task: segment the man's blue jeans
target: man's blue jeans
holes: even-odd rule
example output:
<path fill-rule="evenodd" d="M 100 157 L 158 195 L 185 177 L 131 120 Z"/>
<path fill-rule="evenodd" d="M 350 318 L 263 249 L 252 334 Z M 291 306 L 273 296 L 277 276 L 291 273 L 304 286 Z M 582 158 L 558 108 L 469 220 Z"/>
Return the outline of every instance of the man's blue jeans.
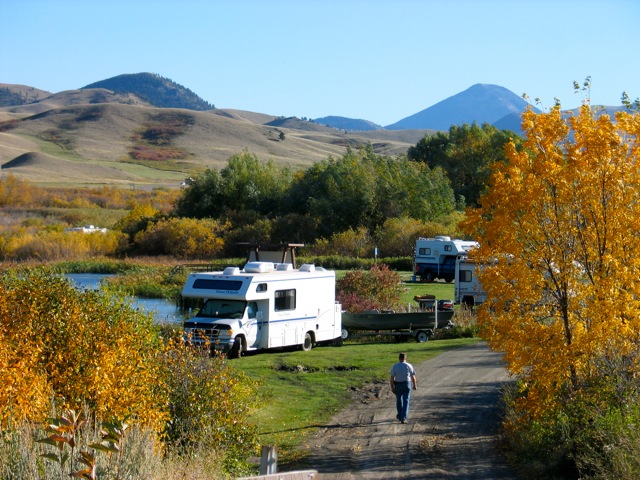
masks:
<path fill-rule="evenodd" d="M 409 382 L 395 382 L 395 387 L 397 412 L 397 416 L 398 420 L 402 421 L 408 419 L 408 414 L 410 401 L 411 385 Z"/>

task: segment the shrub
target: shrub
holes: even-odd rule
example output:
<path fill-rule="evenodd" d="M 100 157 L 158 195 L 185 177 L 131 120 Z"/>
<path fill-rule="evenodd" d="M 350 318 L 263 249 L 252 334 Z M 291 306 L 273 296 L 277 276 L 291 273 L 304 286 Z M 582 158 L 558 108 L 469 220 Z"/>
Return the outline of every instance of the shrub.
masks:
<path fill-rule="evenodd" d="M 378 309 L 399 309 L 402 290 L 402 283 L 398 273 L 389 269 L 385 264 L 373 266 L 368 272 L 360 270 L 354 270 L 347 272 L 345 276 L 337 281 L 338 298 L 344 309 L 352 313 L 357 313 L 365 310 Z"/>
<path fill-rule="evenodd" d="M 362 258 L 358 259 L 344 256 L 333 256 L 311 255 L 308 253 L 298 257 L 298 264 L 311 263 L 329 269 L 343 270 L 354 269 L 365 269 L 367 270 L 373 267 L 374 263 L 374 259 L 368 259 Z"/>
<path fill-rule="evenodd" d="M 435 332 L 434 339 L 470 338 L 477 336 L 479 332 L 479 328 L 476 322 L 476 317 L 475 312 L 471 309 L 461 306 L 455 313 L 452 319 L 454 326 L 446 329 L 440 329 Z"/>
<path fill-rule="evenodd" d="M 528 471 L 529 478 L 547 478 L 554 475 L 572 478 L 597 479 L 607 478 L 625 480 L 637 479 L 640 475 L 640 461 L 636 455 L 640 445 L 640 380 L 636 377 L 638 354 L 620 355 L 610 352 L 605 345 L 601 354 L 585 361 L 592 366 L 592 375 L 581 381 L 578 388 L 566 382 L 559 391 L 555 409 L 545 412 L 544 417 L 533 419 L 522 406 L 520 401 L 531 393 L 523 382 L 506 392 L 505 436 L 513 459 Z"/>
<path fill-rule="evenodd" d="M 63 277 L 45 272 L 24 270 L 18 274 L 7 272 L 0 276 L 0 383 L 0 434 L 12 436 L 23 426 L 43 419 L 53 409 L 59 411 L 88 409 L 92 419 L 128 418 L 132 424 L 161 436 L 166 450 L 173 457 L 189 463 L 193 453 L 206 453 L 228 472 L 236 474 L 249 471 L 244 459 L 257 447 L 256 430 L 246 419 L 256 400 L 256 384 L 221 357 L 210 358 L 208 350 L 191 348 L 181 342 L 180 331 L 160 330 L 153 326 L 151 317 L 132 308 L 128 302 L 106 291 L 76 289 Z M 12 457 L 11 465 L 21 462 Z M 143 475 L 134 478 L 153 478 Z"/>
<path fill-rule="evenodd" d="M 258 444 L 257 431 L 247 420 L 250 409 L 256 405 L 257 384 L 247 376 L 231 367 L 224 356 L 211 357 L 208 346 L 201 348 L 191 347 L 175 337 L 163 354 L 162 362 L 169 395 L 169 413 L 171 420 L 166 426 L 165 435 L 171 448 L 180 452 L 194 448 L 207 450 L 220 456 L 225 471 L 236 474 L 249 471 L 245 462 L 247 452 L 256 451 Z"/>
<path fill-rule="evenodd" d="M 153 255 L 173 255 L 178 258 L 192 258 L 207 259 L 216 257 L 222 250 L 224 243 L 220 235 L 224 229 L 217 221 L 208 219 L 171 218 L 166 220 L 161 220 L 149 226 L 145 231 L 137 233 L 134 238 L 138 250 L 142 253 Z"/>
<path fill-rule="evenodd" d="M 427 229 L 425 223 L 419 220 L 403 217 L 405 218 L 390 218 L 385 221 L 384 224 L 377 228 L 375 232 L 376 244 L 382 254 L 392 256 L 413 256 L 416 240 L 419 236 L 424 236 Z"/>
<path fill-rule="evenodd" d="M 345 231 L 333 234 L 329 240 L 319 239 L 313 249 L 322 254 L 334 254 L 358 258 L 373 256 L 374 250 L 374 243 L 368 231 L 365 227 L 360 227 L 355 230 L 352 227 Z"/>
<path fill-rule="evenodd" d="M 6 273 L 0 277 L 0 375 L 4 387 L 0 392 L 0 424 L 5 424 L 10 417 L 17 421 L 42 419 L 48 410 L 51 392 L 55 393 L 55 403 L 61 408 L 80 409 L 85 403 L 99 416 L 113 415 L 118 416 L 133 415 L 140 421 L 158 427 L 168 418 L 163 408 L 164 389 L 158 381 L 158 365 L 155 357 L 160 345 L 150 317 L 133 309 L 127 301 L 93 290 L 79 291 L 62 277 L 32 271 L 14 275 Z"/>
<path fill-rule="evenodd" d="M 5 259 L 18 261 L 33 260 L 49 260 L 79 259 L 103 255 L 112 255 L 120 251 L 124 244 L 124 235 L 115 231 L 103 233 L 86 234 L 77 232 L 65 232 L 53 229 L 47 230 L 21 229 L 3 234 L 4 241 L 0 247 L 0 253 Z"/>

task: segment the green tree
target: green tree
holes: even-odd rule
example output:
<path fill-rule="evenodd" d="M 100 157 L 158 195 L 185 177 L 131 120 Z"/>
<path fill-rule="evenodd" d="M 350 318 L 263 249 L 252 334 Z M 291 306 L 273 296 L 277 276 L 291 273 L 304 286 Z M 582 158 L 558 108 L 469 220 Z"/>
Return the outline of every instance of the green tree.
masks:
<path fill-rule="evenodd" d="M 273 161 L 262 162 L 253 154 L 246 150 L 231 157 L 227 166 L 221 171 L 224 187 L 224 191 L 227 208 L 234 210 L 254 210 L 264 215 L 271 215 L 281 210 L 280 204 L 282 199 L 289 188 L 292 175 L 289 167 L 276 165 Z"/>
<path fill-rule="evenodd" d="M 246 150 L 229 158 L 228 163 L 220 172 L 209 169 L 194 178 L 191 184 L 187 186 L 176 203 L 174 211 L 175 215 L 196 218 L 219 218 L 232 212 L 252 210 L 266 216 L 272 216 L 281 212 L 281 203 L 289 188 L 292 180 L 292 172 L 288 166 L 279 166 L 272 162 L 262 162 L 253 154 Z"/>
<path fill-rule="evenodd" d="M 455 207 L 455 199 L 447 178 L 440 169 L 432 170 L 427 166 L 414 163 L 403 157 L 392 158 L 376 155 L 370 145 L 356 151 L 349 149 L 344 156 L 338 159 L 330 159 L 317 163 L 294 180 L 289 197 L 289 204 L 292 211 L 317 219 L 318 235 L 327 238 L 337 232 L 364 227 L 372 232 L 389 218 L 404 216 L 426 220 L 434 219 L 451 213 Z"/>
<path fill-rule="evenodd" d="M 316 163 L 295 180 L 289 195 L 289 204 L 292 212 L 308 215 L 318 219 L 318 233 L 322 236 L 329 236 L 334 233 L 351 227 L 366 226 L 373 210 L 375 187 L 374 172 L 364 163 L 362 154 L 349 150 L 344 156 L 338 159 L 333 158 Z"/>
<path fill-rule="evenodd" d="M 207 169 L 206 171 L 198 175 L 186 186 L 181 195 L 177 200 L 173 210 L 174 214 L 181 217 L 196 218 L 216 218 L 220 216 L 226 207 L 226 197 L 224 191 L 224 186 L 222 176 L 217 170 Z"/>
<path fill-rule="evenodd" d="M 432 136 L 426 136 L 408 150 L 408 156 L 411 160 L 425 163 L 431 168 L 442 167 L 451 181 L 455 194 L 470 206 L 477 206 L 480 196 L 485 190 L 491 171 L 490 166 L 497 161 L 505 161 L 504 147 L 511 140 L 518 148 L 521 143 L 521 138 L 512 131 L 500 130 L 486 123 L 480 126 L 475 122 L 471 125 L 451 126 L 447 135 L 441 132 Z"/>

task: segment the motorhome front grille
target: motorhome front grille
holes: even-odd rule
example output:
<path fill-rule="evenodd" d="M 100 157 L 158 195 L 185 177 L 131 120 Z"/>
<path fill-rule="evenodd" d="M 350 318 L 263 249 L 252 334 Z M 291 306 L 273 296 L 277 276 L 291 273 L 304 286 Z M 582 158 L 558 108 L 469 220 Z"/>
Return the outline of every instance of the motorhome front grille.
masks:
<path fill-rule="evenodd" d="M 223 330 L 218 326 L 214 325 L 208 326 L 190 326 L 185 323 L 185 334 L 189 336 L 192 341 L 196 341 L 204 339 L 210 339 L 217 338 Z"/>

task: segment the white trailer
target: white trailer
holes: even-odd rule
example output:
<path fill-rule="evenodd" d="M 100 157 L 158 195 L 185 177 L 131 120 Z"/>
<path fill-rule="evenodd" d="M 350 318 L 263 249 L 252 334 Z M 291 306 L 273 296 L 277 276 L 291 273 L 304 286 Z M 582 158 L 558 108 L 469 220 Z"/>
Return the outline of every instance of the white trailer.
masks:
<path fill-rule="evenodd" d="M 416 240 L 414 256 L 414 269 L 413 282 L 417 281 L 418 277 L 422 282 L 431 282 L 437 279 L 441 279 L 450 282 L 454 280 L 455 272 L 455 264 L 457 256 L 462 255 L 467 255 L 470 250 L 479 246 L 479 242 L 456 239 L 452 239 L 448 236 L 437 236 L 433 238 L 425 238 L 421 237 Z"/>
<path fill-rule="evenodd" d="M 238 267 L 227 267 L 223 272 L 203 272 L 190 274 L 182 290 L 183 297 L 205 298 L 205 303 L 195 316 L 184 323 L 185 336 L 190 342 L 202 344 L 209 341 L 212 349 L 236 358 L 249 351 L 298 346 L 307 351 L 318 343 L 340 343 L 342 326 L 340 305 L 335 298 L 336 273 L 310 264 L 301 265 L 296 271 L 291 263 L 247 262 L 242 270 Z"/>
<path fill-rule="evenodd" d="M 471 308 L 475 306 L 480 305 L 486 301 L 486 294 L 477 276 L 477 272 L 482 266 L 474 261 L 469 259 L 465 254 L 457 257 L 455 265 L 454 294 L 454 302 Z"/>

